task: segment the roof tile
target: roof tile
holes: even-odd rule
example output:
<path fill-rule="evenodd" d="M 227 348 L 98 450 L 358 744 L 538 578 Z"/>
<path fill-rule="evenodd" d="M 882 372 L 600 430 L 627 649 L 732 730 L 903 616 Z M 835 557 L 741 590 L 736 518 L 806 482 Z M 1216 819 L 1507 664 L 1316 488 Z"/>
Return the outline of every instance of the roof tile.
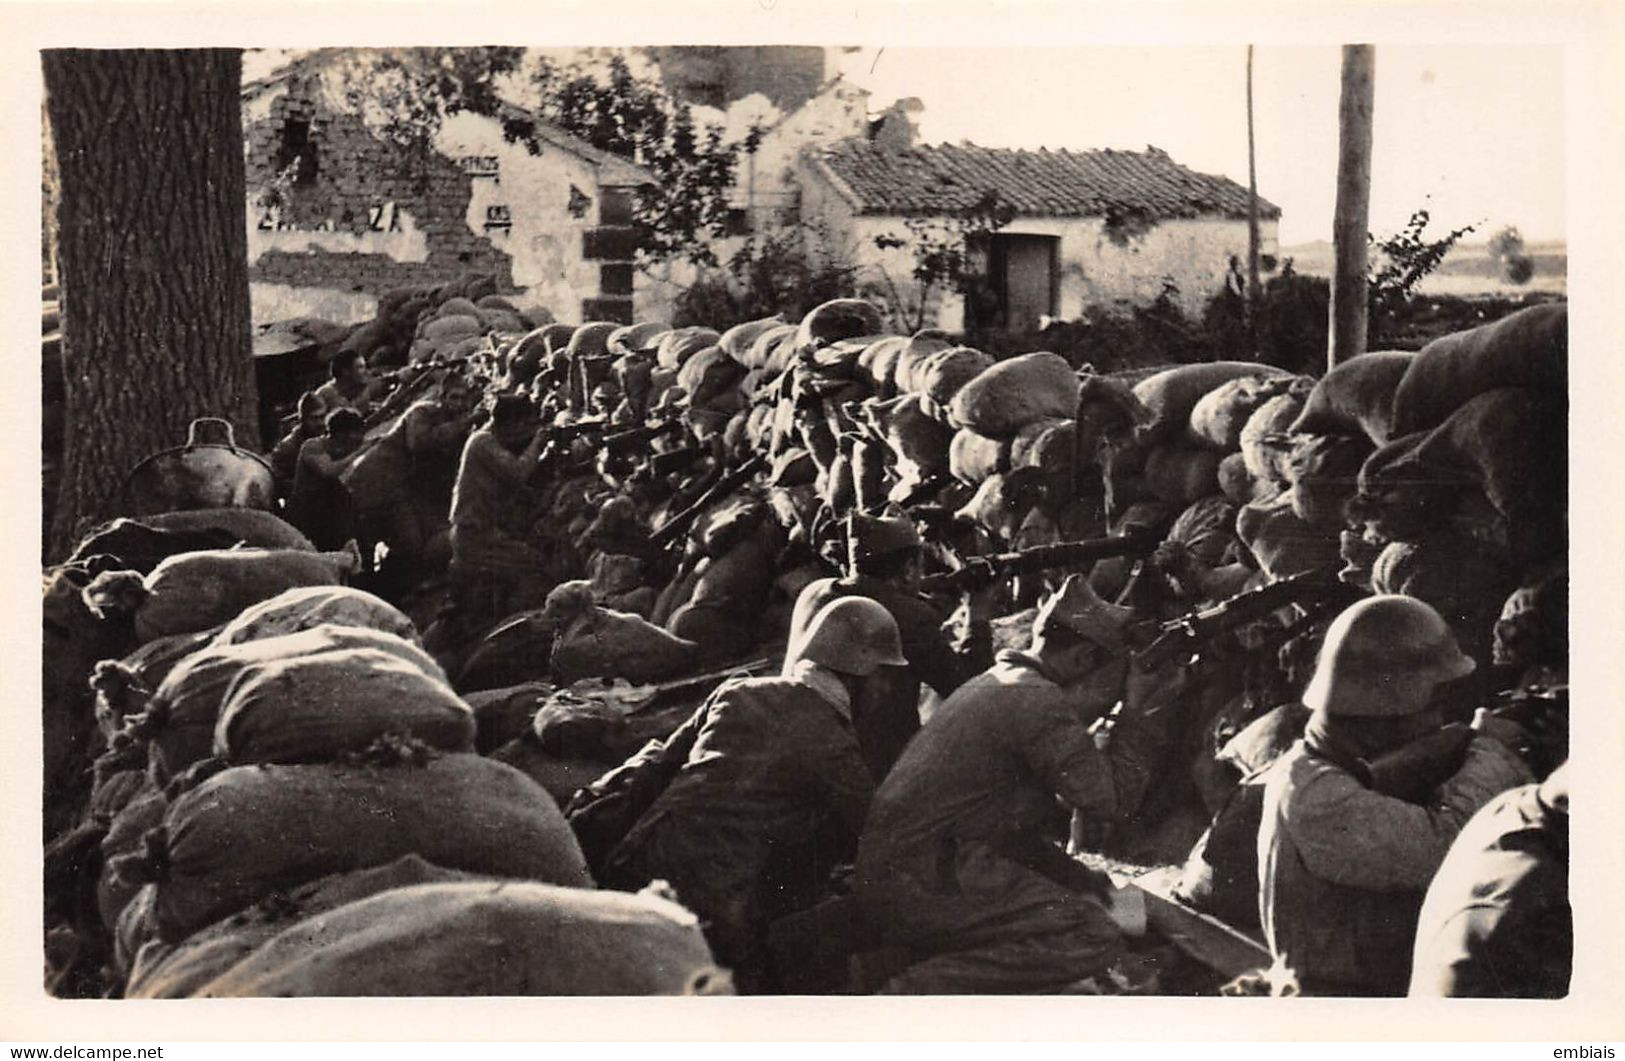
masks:
<path fill-rule="evenodd" d="M 1111 150 L 1068 151 L 993 149 L 968 144 L 927 146 L 904 150 L 852 138 L 815 150 L 814 156 L 856 196 L 862 214 L 942 215 L 966 209 L 991 190 L 1022 216 L 1079 217 L 1126 211 L 1160 219 L 1216 214 L 1244 219 L 1248 209 L 1248 190 L 1226 177 L 1197 173 L 1173 161 L 1166 153 L 1153 147 L 1143 152 Z M 1260 197 L 1258 210 L 1263 218 L 1279 218 L 1279 208 Z"/>

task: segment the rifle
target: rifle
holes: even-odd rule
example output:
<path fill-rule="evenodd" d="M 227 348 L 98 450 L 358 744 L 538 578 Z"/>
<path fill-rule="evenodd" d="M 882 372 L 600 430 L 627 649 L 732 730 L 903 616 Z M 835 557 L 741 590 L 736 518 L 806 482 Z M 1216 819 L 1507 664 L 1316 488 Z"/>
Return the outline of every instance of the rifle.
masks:
<path fill-rule="evenodd" d="M 1013 552 L 970 558 L 960 570 L 925 577 L 920 581 L 919 592 L 930 593 L 977 588 L 1014 574 L 1072 566 L 1123 555 L 1144 555 L 1154 549 L 1160 539 L 1158 535 L 1136 528 L 1125 534 L 1034 547 Z"/>
<path fill-rule="evenodd" d="M 599 441 L 602 446 L 612 451 L 643 445 L 681 425 L 680 415 L 670 415 L 658 421 L 616 432 L 603 435 Z"/>
<path fill-rule="evenodd" d="M 1372 760 L 1358 759 L 1352 765 L 1355 778 L 1373 791 L 1414 803 L 1421 803 L 1441 784 L 1459 771 L 1475 731 L 1466 723 L 1453 723 Z"/>
<path fill-rule="evenodd" d="M 688 528 L 709 506 L 745 484 L 766 466 L 766 459 L 760 454 L 755 454 L 737 468 L 725 474 L 711 485 L 688 507 L 668 518 L 661 526 L 651 533 L 650 542 L 653 547 L 663 547 L 680 537 Z"/>
<path fill-rule="evenodd" d="M 1338 610 L 1364 595 L 1360 590 L 1336 581 L 1334 568 L 1328 567 L 1299 573 L 1235 595 L 1217 603 L 1159 623 L 1147 623 L 1131 632 L 1129 641 L 1143 644 L 1135 654 L 1136 667 L 1155 669 L 1224 633 L 1261 619 L 1286 606 L 1311 604 L 1317 618 L 1334 609 Z"/>

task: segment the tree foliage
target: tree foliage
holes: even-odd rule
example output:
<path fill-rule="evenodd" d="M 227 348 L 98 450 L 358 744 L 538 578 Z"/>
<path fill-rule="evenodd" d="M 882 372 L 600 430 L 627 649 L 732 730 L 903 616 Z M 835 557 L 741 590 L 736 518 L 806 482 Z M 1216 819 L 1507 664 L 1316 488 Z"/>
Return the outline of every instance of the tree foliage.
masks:
<path fill-rule="evenodd" d="M 1414 211 L 1400 232 L 1381 239 L 1367 235 L 1377 253 L 1371 264 L 1368 290 L 1375 312 L 1391 312 L 1414 298 L 1417 286 L 1423 278 L 1435 271 L 1459 240 L 1477 229 L 1477 222 L 1455 229 L 1438 238 L 1429 238 L 1425 232 L 1432 218 L 1425 206 Z"/>
<path fill-rule="evenodd" d="M 977 259 L 978 246 L 985 246 L 986 238 L 1009 225 L 1015 216 L 1015 209 L 993 190 L 983 192 L 970 206 L 945 216 L 911 217 L 904 219 L 905 236 L 885 232 L 874 237 L 874 245 L 881 250 L 908 248 L 912 257 L 911 277 L 917 285 L 909 298 L 888 273 L 886 277 L 894 304 L 893 313 L 900 316 L 906 331 L 915 331 L 923 326 L 931 295 L 949 289 L 969 298 L 977 296 L 981 274 Z"/>
<path fill-rule="evenodd" d="M 699 124 L 690 107 L 674 100 L 656 80 L 637 75 L 623 54 L 612 54 L 606 65 L 560 64 L 517 47 L 392 49 L 360 52 L 344 67 L 344 95 L 352 109 L 370 117 L 397 145 L 427 152 L 443 120 L 458 113 L 472 113 L 500 120 L 506 139 L 540 152 L 537 118 L 557 126 L 600 149 L 648 169 L 656 183 L 638 191 L 632 219 L 643 258 L 656 261 L 681 259 L 703 265 L 717 264 L 709 241 L 727 234 L 728 196 L 739 155 L 756 151 L 762 130 L 754 127 L 741 140 L 729 140 L 720 126 Z"/>

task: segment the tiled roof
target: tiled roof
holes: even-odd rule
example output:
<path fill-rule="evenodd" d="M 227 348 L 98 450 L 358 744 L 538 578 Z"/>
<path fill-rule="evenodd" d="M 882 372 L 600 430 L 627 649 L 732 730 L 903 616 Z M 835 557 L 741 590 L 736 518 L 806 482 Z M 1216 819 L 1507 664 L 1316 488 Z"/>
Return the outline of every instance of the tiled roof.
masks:
<path fill-rule="evenodd" d="M 853 138 L 813 150 L 810 157 L 843 195 L 864 214 L 939 215 L 966 209 L 991 190 L 1023 217 L 1078 217 L 1130 212 L 1154 220 L 1217 214 L 1229 217 L 1247 217 L 1248 189 L 1225 177 L 1195 173 L 1153 146 L 1142 152 L 1111 150 L 1066 151 L 994 149 L 973 146 L 926 146 L 903 150 Z M 1279 218 L 1279 208 L 1260 197 L 1259 211 L 1262 218 Z"/>

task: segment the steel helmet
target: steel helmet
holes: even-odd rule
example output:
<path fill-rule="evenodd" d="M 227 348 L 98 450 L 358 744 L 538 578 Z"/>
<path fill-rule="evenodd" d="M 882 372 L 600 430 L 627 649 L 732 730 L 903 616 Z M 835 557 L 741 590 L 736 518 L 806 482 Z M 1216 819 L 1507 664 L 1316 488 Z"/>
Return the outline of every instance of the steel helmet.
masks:
<path fill-rule="evenodd" d="M 907 661 L 902 652 L 900 633 L 895 619 L 883 605 L 867 597 L 849 596 L 830 601 L 813 617 L 804 634 L 789 646 L 788 661 L 809 660 L 836 672 L 861 677 L 868 676 L 881 666 L 906 666 Z"/>
<path fill-rule="evenodd" d="M 1427 708 L 1430 695 L 1437 685 L 1468 675 L 1475 669 L 1475 661 L 1461 652 L 1448 625 L 1435 609 L 1419 599 L 1402 595 L 1378 595 L 1360 601 L 1341 612 L 1327 629 L 1313 676 L 1304 694 L 1303 703 L 1312 710 L 1340 716 L 1389 717 L 1415 714 Z"/>

